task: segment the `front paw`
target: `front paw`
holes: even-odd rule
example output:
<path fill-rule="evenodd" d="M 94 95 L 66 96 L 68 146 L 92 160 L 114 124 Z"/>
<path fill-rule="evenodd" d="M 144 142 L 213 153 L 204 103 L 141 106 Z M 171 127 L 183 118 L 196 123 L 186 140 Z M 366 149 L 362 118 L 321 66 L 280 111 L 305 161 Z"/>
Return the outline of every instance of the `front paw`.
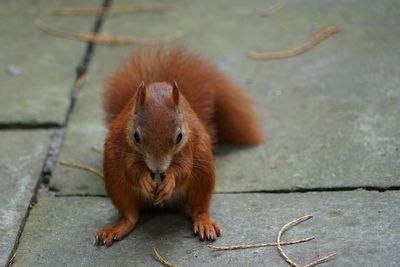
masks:
<path fill-rule="evenodd" d="M 201 241 L 203 241 L 206 239 L 210 241 L 214 241 L 219 237 L 221 236 L 221 230 L 218 224 L 214 222 L 210 219 L 208 215 L 204 214 L 205 215 L 199 215 L 195 220 L 193 224 L 194 234 L 198 236 Z"/>
<path fill-rule="evenodd" d="M 173 176 L 169 176 L 167 175 L 164 179 L 163 183 L 162 183 L 157 192 L 157 197 L 155 201 L 156 206 L 157 205 L 160 204 L 169 199 L 172 195 L 174 191 L 176 185 L 175 183 L 175 179 Z"/>
<path fill-rule="evenodd" d="M 152 178 L 150 175 L 143 175 L 139 180 L 139 185 L 144 196 L 153 199 L 155 196 L 157 188 L 157 184 Z"/>
<path fill-rule="evenodd" d="M 103 228 L 99 230 L 96 236 L 96 244 L 101 246 L 102 245 L 110 246 L 112 245 L 114 240 L 118 240 L 122 239 L 125 233 L 118 227 L 114 226 L 109 227 Z"/>

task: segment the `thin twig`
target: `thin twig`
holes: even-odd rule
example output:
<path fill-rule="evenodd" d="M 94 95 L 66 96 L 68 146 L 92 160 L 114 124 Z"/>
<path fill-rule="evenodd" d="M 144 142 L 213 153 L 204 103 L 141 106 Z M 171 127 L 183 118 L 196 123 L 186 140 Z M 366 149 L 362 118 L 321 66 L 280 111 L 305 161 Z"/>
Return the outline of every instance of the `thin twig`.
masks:
<path fill-rule="evenodd" d="M 160 3 L 151 3 L 147 4 L 141 4 L 121 6 L 109 7 L 101 8 L 103 7 L 87 8 L 63 8 L 55 11 L 54 15 L 87 15 L 110 14 L 117 14 L 134 12 L 145 11 L 157 11 L 169 9 L 174 7 L 173 5 Z"/>
<path fill-rule="evenodd" d="M 323 40 L 330 36 L 339 31 L 338 27 L 334 26 L 330 26 L 321 31 L 314 36 L 307 42 L 301 46 L 291 50 L 280 51 L 276 52 L 259 52 L 251 51 L 248 53 L 248 57 L 257 60 L 267 60 L 285 58 L 299 55 L 309 50 L 318 44 Z"/>
<path fill-rule="evenodd" d="M 289 264 L 294 267 L 300 267 L 300 265 L 291 260 L 284 252 L 281 247 L 282 242 L 281 241 L 282 234 L 288 230 L 292 227 L 313 217 L 312 215 L 307 215 L 302 217 L 301 217 L 290 222 L 284 225 L 280 230 L 277 237 L 277 248 L 280 254 L 284 259 Z M 326 261 L 336 255 L 336 253 L 333 253 L 329 255 L 316 260 L 309 264 L 305 265 L 305 267 L 307 266 L 308 267 L 313 266 Z"/>
<path fill-rule="evenodd" d="M 276 246 L 279 244 L 277 243 L 259 243 L 257 244 L 246 244 L 242 245 L 224 246 L 218 246 L 208 245 L 209 248 L 213 250 L 230 250 L 243 249 L 252 248 L 267 247 Z M 313 236 L 302 239 L 284 242 L 281 242 L 280 245 L 289 245 L 296 244 L 309 241 L 314 239 L 315 237 Z"/>
<path fill-rule="evenodd" d="M 312 215 L 306 215 L 290 222 L 284 225 L 280 230 L 277 237 L 277 248 L 280 254 L 285 260 L 287 262 L 292 266 L 297 267 L 299 267 L 299 265 L 291 260 L 284 252 L 281 247 L 281 237 L 284 232 L 295 225 L 296 225 L 313 217 Z"/>
<path fill-rule="evenodd" d="M 151 45 L 157 45 L 163 43 L 167 43 L 175 40 L 183 36 L 183 32 L 178 31 L 173 34 L 158 38 L 140 38 L 132 36 L 112 36 L 99 34 L 79 32 L 67 32 L 61 31 L 50 26 L 45 23 L 42 20 L 38 19 L 35 21 L 35 25 L 41 30 L 49 34 L 59 37 L 67 39 L 80 41 L 91 42 L 102 44 L 111 45 L 144 45 L 142 46 Z"/>
<path fill-rule="evenodd" d="M 85 170 L 93 173 L 97 175 L 102 178 L 104 178 L 104 175 L 99 171 L 91 167 L 86 165 L 73 162 L 72 162 L 65 160 L 61 160 L 58 162 L 62 165 L 74 168 Z"/>
<path fill-rule="evenodd" d="M 103 153 L 103 150 L 97 147 L 93 146 L 91 146 L 90 149 L 95 152 L 99 153 Z"/>
<path fill-rule="evenodd" d="M 75 82 L 75 87 L 78 88 L 82 88 L 82 87 L 85 82 L 85 74 L 82 74 L 82 76 L 81 74 Z"/>
<path fill-rule="evenodd" d="M 163 258 L 162 257 L 154 246 L 152 246 L 153 254 L 158 261 L 164 265 L 168 267 L 175 267 L 177 266 L 167 261 Z"/>
<path fill-rule="evenodd" d="M 8 262 L 7 267 L 11 267 L 14 263 L 15 262 L 16 252 L 14 252 L 14 253 L 11 258 L 10 258 Z"/>
<path fill-rule="evenodd" d="M 283 1 L 284 0 L 277 0 L 274 4 L 266 9 L 261 10 L 261 16 L 265 17 L 267 16 L 271 16 L 275 14 L 285 5 Z"/>
<path fill-rule="evenodd" d="M 327 261 L 331 258 L 337 255 L 335 254 L 337 253 L 332 253 L 326 256 L 316 260 L 304 266 L 305 267 L 311 267 L 316 265 Z"/>

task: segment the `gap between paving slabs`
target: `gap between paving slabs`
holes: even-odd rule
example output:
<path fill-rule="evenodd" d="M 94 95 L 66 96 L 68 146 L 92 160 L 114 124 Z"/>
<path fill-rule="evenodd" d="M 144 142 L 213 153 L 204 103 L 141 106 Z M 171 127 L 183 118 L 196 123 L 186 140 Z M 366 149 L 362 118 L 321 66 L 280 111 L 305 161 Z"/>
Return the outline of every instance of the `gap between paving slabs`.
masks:
<path fill-rule="evenodd" d="M 234 191 L 214 192 L 214 194 L 241 194 L 264 193 L 280 193 L 284 194 L 291 193 L 296 193 L 319 192 L 327 192 L 350 191 L 361 190 L 382 192 L 389 191 L 396 191 L 400 189 L 398 186 L 386 187 L 365 186 L 363 187 L 346 187 L 324 188 L 319 187 L 315 188 L 300 188 L 293 190 L 267 190 L 245 191 Z M 59 164 L 69 168 L 73 168 L 81 170 L 92 173 L 99 177 L 100 179 L 104 179 L 103 172 L 99 169 L 97 169 L 89 165 L 73 161 L 65 160 L 60 158 Z M 90 150 L 97 153 L 102 154 L 102 150 L 96 147 L 92 146 Z M 106 194 L 83 194 L 89 196 L 106 196 Z M 82 194 L 63 194 L 62 196 L 82 196 Z"/>
<path fill-rule="evenodd" d="M 21 130 L 19 129 L 27 130 L 50 129 L 58 128 L 52 136 L 44 164 L 38 181 L 33 192 L 35 192 L 30 200 L 29 208 L 22 221 L 10 255 L 9 256 L 7 265 L 12 265 L 16 256 L 16 250 L 19 244 L 19 240 L 24 228 L 26 222 L 29 216 L 30 210 L 37 201 L 37 194 L 42 191 L 47 191 L 53 168 L 57 159 L 65 137 L 66 125 L 68 125 L 69 117 L 73 110 L 74 105 L 78 98 L 78 94 L 82 87 L 84 82 L 84 76 L 88 69 L 90 61 L 93 55 L 95 43 L 91 42 L 88 42 L 82 60 L 76 68 L 76 78 L 71 90 L 70 102 L 63 125 L 53 124 L 38 124 L 34 125 L 24 124 L 14 124 L 0 125 L 0 130 Z M 100 14 L 95 21 L 92 31 L 94 33 L 98 33 L 101 28 L 104 16 L 104 14 Z M 107 7 L 111 4 L 112 0 L 103 0 L 102 7 Z"/>
<path fill-rule="evenodd" d="M 76 68 L 76 77 L 75 82 L 72 89 L 70 99 L 70 106 L 65 119 L 65 125 L 68 125 L 70 115 L 73 112 L 74 106 L 78 98 L 79 92 L 82 88 L 84 84 L 85 79 L 85 75 L 89 67 L 90 62 L 94 52 L 95 47 L 95 43 L 89 41 L 87 44 L 86 50 L 80 63 Z M 55 164 L 58 158 L 59 153 L 63 142 L 65 138 L 65 134 L 67 129 L 63 127 L 56 132 L 52 140 L 45 166 L 44 166 L 42 175 L 43 177 L 43 186 L 48 187 Z M 92 31 L 94 33 L 100 32 L 103 22 L 105 14 L 99 14 L 96 19 Z M 103 8 L 111 6 L 112 0 L 103 0 L 102 6 Z"/>

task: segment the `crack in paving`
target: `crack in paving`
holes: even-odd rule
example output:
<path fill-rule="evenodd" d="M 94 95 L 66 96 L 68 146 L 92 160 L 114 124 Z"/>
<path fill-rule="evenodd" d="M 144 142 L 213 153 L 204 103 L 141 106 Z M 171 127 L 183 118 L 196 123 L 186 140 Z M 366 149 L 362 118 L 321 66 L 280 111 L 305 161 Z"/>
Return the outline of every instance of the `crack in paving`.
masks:
<path fill-rule="evenodd" d="M 65 127 L 64 127 L 57 130 L 52 137 L 52 139 L 48 150 L 47 157 L 44 164 L 41 175 L 41 182 L 46 186 L 48 186 L 50 179 L 52 173 L 55 165 L 58 159 L 58 155 L 60 154 L 60 150 L 62 146 L 62 143 L 64 139 L 66 130 Z"/>
<path fill-rule="evenodd" d="M 0 130 L 4 131 L 21 130 L 36 130 L 51 129 L 55 129 L 63 126 L 63 123 L 46 122 L 32 123 L 13 123 L 2 122 L 4 123 L 0 123 Z"/>
<path fill-rule="evenodd" d="M 260 190 L 238 191 L 215 192 L 214 194 L 248 194 L 255 193 L 276 194 L 283 194 L 298 193 L 321 192 L 339 192 L 352 191 L 361 190 L 379 192 L 394 191 L 398 191 L 400 190 L 400 186 L 394 186 L 382 188 L 383 187 L 364 186 L 366 187 L 344 187 L 322 188 L 307 188 L 288 190 L 281 189 L 273 190 Z"/>
<path fill-rule="evenodd" d="M 51 178 L 52 173 L 59 156 L 65 136 L 70 116 L 74 109 L 75 104 L 78 99 L 79 93 L 83 86 L 83 84 L 78 81 L 83 78 L 86 73 L 87 73 L 89 64 L 93 56 L 95 46 L 95 42 L 88 42 L 84 55 L 81 62 L 76 69 L 76 77 L 75 82 L 71 91 L 70 100 L 70 105 L 66 115 L 64 127 L 58 130 L 53 137 L 48 153 L 45 165 L 42 172 L 42 181 L 45 186 L 48 186 Z M 94 33 L 98 33 L 101 29 L 103 22 L 104 22 L 105 14 L 99 14 L 96 19 L 92 31 Z M 103 0 L 102 8 L 106 8 L 110 6 L 113 0 Z"/>
<path fill-rule="evenodd" d="M 216 192 L 212 193 L 215 194 L 256 194 L 282 194 L 303 193 L 307 193 L 318 192 L 320 193 L 325 192 L 329 193 L 330 192 L 348 192 L 360 190 L 368 191 L 379 192 L 383 193 L 389 191 L 400 191 L 400 186 L 394 186 L 386 188 L 368 187 L 347 187 L 325 188 L 313 188 L 297 190 L 264 190 L 242 191 L 238 191 Z M 70 194 L 54 195 L 58 198 L 67 197 L 97 197 L 108 198 L 107 194 L 95 194 L 85 193 L 79 194 Z M 54 192 L 59 192 L 59 190 L 51 190 Z"/>
<path fill-rule="evenodd" d="M 93 42 L 91 41 L 87 43 L 85 54 L 81 62 L 77 68 L 76 71 L 77 69 L 78 76 L 80 76 L 86 73 L 93 54 L 94 53 L 95 45 L 97 45 Z M 104 21 L 106 14 L 102 12 L 97 18 L 93 27 L 92 32 L 95 33 L 99 33 L 104 22 Z M 102 6 L 102 8 L 107 8 L 111 6 L 112 2 L 112 0 L 104 0 Z"/>
<path fill-rule="evenodd" d="M 104 194 L 67 194 L 63 195 L 55 195 L 56 198 L 69 197 L 95 197 L 108 198 L 108 196 Z"/>

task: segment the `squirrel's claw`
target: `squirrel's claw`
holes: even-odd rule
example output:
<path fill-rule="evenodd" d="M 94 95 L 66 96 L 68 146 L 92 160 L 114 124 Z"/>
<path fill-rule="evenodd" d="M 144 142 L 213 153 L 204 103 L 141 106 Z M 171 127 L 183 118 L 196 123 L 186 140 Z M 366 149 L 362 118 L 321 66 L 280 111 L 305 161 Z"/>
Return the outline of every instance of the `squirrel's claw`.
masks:
<path fill-rule="evenodd" d="M 102 228 L 97 234 L 96 237 L 96 245 L 100 246 L 105 245 L 108 247 L 112 245 L 115 240 L 119 240 L 122 238 L 123 234 L 119 228 L 111 226 L 111 227 Z"/>
<path fill-rule="evenodd" d="M 214 241 L 219 237 L 221 236 L 221 231 L 219 225 L 212 221 L 210 218 L 206 217 L 202 217 L 200 216 L 199 218 L 195 220 L 193 227 L 194 231 L 194 234 L 198 236 L 201 241 L 203 241 L 206 239 L 209 241 Z"/>

